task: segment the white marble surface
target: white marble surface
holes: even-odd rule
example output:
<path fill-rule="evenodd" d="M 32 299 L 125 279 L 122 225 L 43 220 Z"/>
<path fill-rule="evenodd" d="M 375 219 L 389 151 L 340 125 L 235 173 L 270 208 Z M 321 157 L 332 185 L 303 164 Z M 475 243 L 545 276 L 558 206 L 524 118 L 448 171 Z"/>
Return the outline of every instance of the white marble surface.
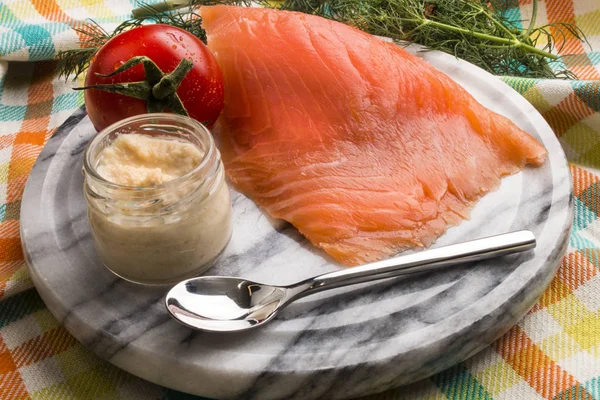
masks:
<path fill-rule="evenodd" d="M 529 103 L 503 83 L 474 66 L 441 53 L 431 52 L 420 55 L 468 89 L 481 103 L 509 117 L 544 143 L 551 157 L 540 169 L 529 168 L 517 175 L 504 179 L 500 189 L 486 196 L 473 210 L 471 220 L 449 230 L 434 246 L 525 228 L 535 232 L 539 244 L 534 252 L 449 269 L 445 271 L 362 285 L 354 290 L 340 289 L 306 298 L 284 310 L 276 320 L 261 329 L 237 334 L 197 333 L 170 320 L 162 301 L 167 288 L 150 288 L 133 285 L 113 276 L 98 261 L 90 236 L 82 190 L 81 158 L 85 145 L 95 133 L 83 110 L 75 114 L 50 140 L 35 165 L 23 196 L 21 219 L 23 245 L 35 285 L 53 314 L 77 339 L 114 364 L 145 379 L 183 391 L 216 398 L 261 399 L 341 399 L 381 391 L 429 376 L 475 354 L 513 325 L 534 303 L 551 279 L 566 247 L 572 220 L 572 194 L 569 170 L 562 149 L 548 125 Z M 251 201 L 234 192 L 234 236 L 224 255 L 209 274 L 236 275 L 272 283 L 287 283 L 338 268 L 327 256 L 311 247 L 294 228 L 284 222 L 271 220 L 259 211 Z"/>

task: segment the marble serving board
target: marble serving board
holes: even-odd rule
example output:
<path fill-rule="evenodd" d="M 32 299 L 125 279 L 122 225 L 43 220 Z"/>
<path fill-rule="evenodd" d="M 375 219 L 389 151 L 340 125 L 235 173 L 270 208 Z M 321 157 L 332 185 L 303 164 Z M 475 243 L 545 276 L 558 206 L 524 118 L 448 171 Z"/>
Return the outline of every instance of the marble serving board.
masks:
<path fill-rule="evenodd" d="M 537 300 L 554 275 L 567 244 L 572 220 L 572 193 L 569 170 L 563 151 L 549 126 L 526 100 L 493 76 L 472 65 L 440 52 L 427 52 L 418 54 L 461 84 L 483 104 L 507 116 L 540 140 L 549 151 L 549 159 L 541 168 L 530 168 L 504 180 L 499 190 L 479 201 L 469 220 L 450 230 L 435 243 L 434 247 L 520 229 L 531 229 L 539 242 L 534 252 L 449 268 L 444 271 L 382 281 L 308 297 L 288 307 L 273 322 L 260 329 L 234 334 L 196 332 L 170 319 L 163 302 L 167 288 L 140 287 L 117 278 L 100 264 L 91 239 L 82 192 L 82 153 L 95 132 L 83 109 L 75 113 L 51 138 L 33 168 L 22 200 L 21 227 L 23 246 L 35 286 L 54 316 L 80 341 L 113 364 L 150 381 L 182 391 L 214 398 L 258 399 L 344 399 L 381 391 L 427 377 L 475 354 L 514 325 Z M 219 262 L 207 273 L 217 275 L 234 275 L 271 283 L 288 283 L 341 267 L 308 243 L 290 224 L 268 218 L 248 199 L 232 190 L 234 215 L 234 236 Z"/>

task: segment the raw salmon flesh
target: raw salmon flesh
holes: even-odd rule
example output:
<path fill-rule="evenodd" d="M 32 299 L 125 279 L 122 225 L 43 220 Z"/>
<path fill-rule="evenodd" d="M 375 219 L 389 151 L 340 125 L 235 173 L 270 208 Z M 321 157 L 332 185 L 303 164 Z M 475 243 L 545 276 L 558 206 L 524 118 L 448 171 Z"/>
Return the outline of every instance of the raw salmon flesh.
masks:
<path fill-rule="evenodd" d="M 519 172 L 527 163 L 537 167 L 545 161 L 546 151 L 541 144 L 506 118 L 485 108 L 455 82 L 419 58 L 397 46 L 343 24 L 306 14 L 265 9 L 224 6 L 201 7 L 201 14 L 210 49 L 214 52 L 224 75 L 225 89 L 225 107 L 219 123 L 218 139 L 228 176 L 235 187 L 252 199 L 272 216 L 288 221 L 313 243 L 344 264 L 356 265 L 384 258 L 409 248 L 428 246 L 450 227 L 469 217 L 469 211 L 482 196 L 498 187 L 501 177 Z"/>

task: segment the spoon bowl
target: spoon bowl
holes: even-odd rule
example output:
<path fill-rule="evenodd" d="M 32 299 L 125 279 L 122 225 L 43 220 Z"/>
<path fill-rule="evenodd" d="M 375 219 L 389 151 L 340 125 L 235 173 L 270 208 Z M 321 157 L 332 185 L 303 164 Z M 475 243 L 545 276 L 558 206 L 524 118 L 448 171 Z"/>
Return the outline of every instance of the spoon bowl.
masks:
<path fill-rule="evenodd" d="M 204 330 L 219 331 L 236 331 L 248 329 L 264 323 L 273 318 L 286 299 L 287 293 L 285 288 L 249 281 L 241 278 L 229 277 L 208 276 L 206 277 L 189 279 L 178 284 L 170 290 L 166 298 L 167 310 L 179 321 L 192 328 L 198 328 L 198 319 L 202 320 L 202 326 L 210 328 Z"/>
<path fill-rule="evenodd" d="M 401 256 L 361 266 L 328 273 L 311 278 L 286 286 L 278 286 L 255 282 L 242 278 L 222 276 L 206 276 L 189 279 L 176 284 L 166 295 L 166 305 L 169 312 L 177 321 L 191 328 L 207 331 L 228 332 L 247 330 L 264 324 L 273 319 L 278 312 L 290 303 L 302 297 L 322 291 L 339 287 L 420 272 L 429 271 L 467 262 L 471 262 L 531 250 L 536 246 L 535 236 L 529 231 L 518 231 Z"/>

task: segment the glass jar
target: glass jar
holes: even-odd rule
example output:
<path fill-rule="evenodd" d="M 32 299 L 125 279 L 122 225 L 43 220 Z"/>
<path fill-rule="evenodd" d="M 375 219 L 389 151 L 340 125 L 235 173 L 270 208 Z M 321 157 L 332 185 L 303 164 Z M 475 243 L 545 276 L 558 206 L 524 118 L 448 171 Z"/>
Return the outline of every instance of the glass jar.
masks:
<path fill-rule="evenodd" d="M 223 251 L 231 236 L 231 204 L 229 191 L 224 179 L 224 169 L 219 152 L 208 129 L 193 119 L 173 114 L 160 113 L 135 116 L 121 121 L 106 128 L 93 139 L 86 149 L 84 157 L 84 194 L 88 207 L 88 216 L 93 239 L 100 259 L 109 270 L 126 280 L 146 284 L 164 284 L 171 283 L 200 274 L 209 268 Z M 119 136 L 131 133 L 142 134 L 164 139 L 173 139 L 191 143 L 203 152 L 202 160 L 194 169 L 182 176 L 158 185 L 141 187 L 125 186 L 107 181 L 96 170 L 100 153 Z"/>

